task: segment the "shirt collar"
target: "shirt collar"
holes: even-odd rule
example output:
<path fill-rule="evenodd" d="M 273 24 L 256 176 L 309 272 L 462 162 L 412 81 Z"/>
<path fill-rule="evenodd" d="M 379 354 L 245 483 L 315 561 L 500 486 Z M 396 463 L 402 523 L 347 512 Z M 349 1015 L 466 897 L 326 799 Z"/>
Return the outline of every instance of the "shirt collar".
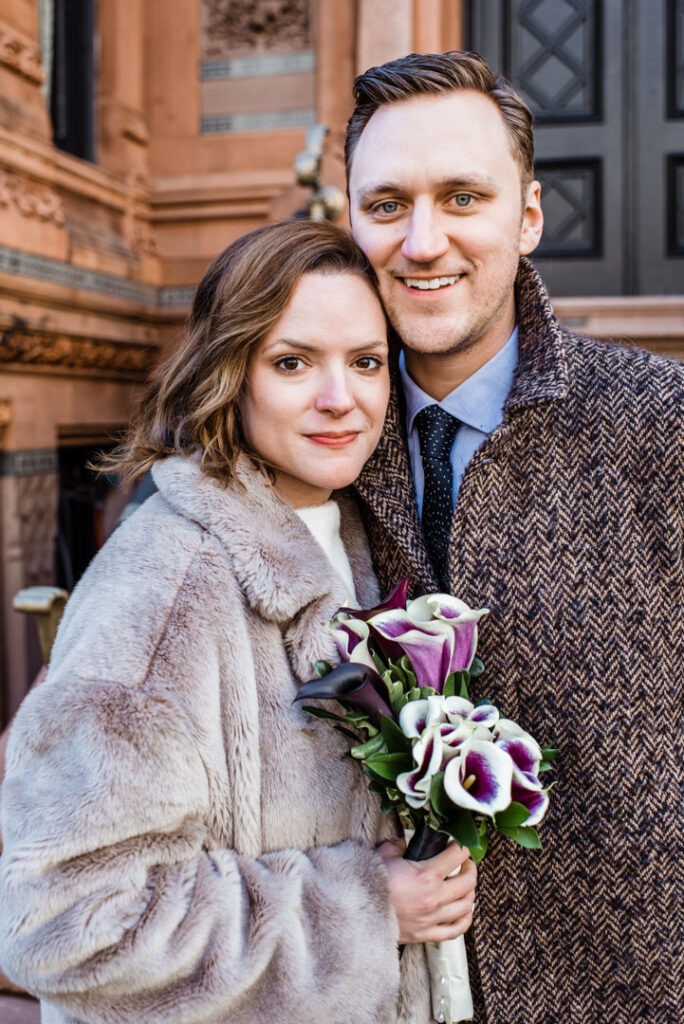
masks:
<path fill-rule="evenodd" d="M 504 406 L 510 392 L 518 359 L 518 329 L 516 325 L 503 348 L 438 404 L 461 422 L 488 435 L 502 422 Z M 409 434 L 412 430 L 415 417 L 422 408 L 436 402 L 413 381 L 406 368 L 403 349 L 399 358 L 399 370 L 406 403 L 406 420 Z"/>

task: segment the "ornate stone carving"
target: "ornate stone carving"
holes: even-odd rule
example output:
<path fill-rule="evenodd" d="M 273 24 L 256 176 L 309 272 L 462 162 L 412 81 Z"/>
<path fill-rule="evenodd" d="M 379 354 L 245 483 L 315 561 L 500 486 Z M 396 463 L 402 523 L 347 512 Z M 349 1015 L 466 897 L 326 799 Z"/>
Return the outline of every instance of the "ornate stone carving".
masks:
<path fill-rule="evenodd" d="M 34 185 L 14 174 L 0 172 L 0 208 L 12 206 L 23 216 L 30 217 L 35 217 L 45 222 L 51 222 L 60 228 L 65 222 L 65 215 L 61 199 L 56 193 L 47 187 Z"/>
<path fill-rule="evenodd" d="M 58 480 L 56 474 L 41 474 L 18 477 L 16 481 L 17 506 L 25 571 L 25 587 L 52 583 L 54 576 L 54 548 L 57 518 L 58 494 Z"/>
<path fill-rule="evenodd" d="M 0 363 L 15 363 L 92 370 L 137 378 L 143 377 L 149 371 L 156 349 L 152 346 L 134 343 L 124 343 L 120 344 L 45 333 L 22 328 L 5 329 L 0 340 Z"/>
<path fill-rule="evenodd" d="M 18 35 L 5 27 L 0 26 L 0 63 L 6 65 L 33 82 L 41 84 L 44 78 L 40 49 L 35 43 Z"/>
<path fill-rule="evenodd" d="M 159 256 L 157 241 L 153 232 L 147 224 L 137 223 L 134 236 L 134 244 L 137 250 L 145 255 L 154 256 Z"/>
<path fill-rule="evenodd" d="M 286 52 L 306 50 L 312 47 L 311 0 L 203 0 L 203 14 L 204 34 L 202 59 L 217 59 L 269 51 Z"/>

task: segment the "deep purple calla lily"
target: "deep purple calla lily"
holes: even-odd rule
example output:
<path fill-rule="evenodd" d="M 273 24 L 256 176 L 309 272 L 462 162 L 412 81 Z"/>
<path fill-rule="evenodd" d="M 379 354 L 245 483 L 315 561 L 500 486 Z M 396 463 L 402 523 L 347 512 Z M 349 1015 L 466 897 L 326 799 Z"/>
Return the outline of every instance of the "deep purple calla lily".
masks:
<path fill-rule="evenodd" d="M 393 720 L 395 719 L 386 686 L 378 674 L 366 666 L 354 663 L 343 663 L 323 677 L 309 681 L 301 686 L 294 701 L 300 701 L 304 699 L 335 699 L 347 706 L 357 708 L 365 713 L 372 722 L 379 727 L 383 715 Z"/>
<path fill-rule="evenodd" d="M 397 585 L 385 599 L 377 605 L 370 609 L 354 609 L 346 607 L 339 609 L 339 612 L 346 613 L 351 617 L 363 621 L 367 621 L 377 615 L 387 611 L 406 607 L 408 589 L 410 582 L 409 576 L 400 581 Z"/>

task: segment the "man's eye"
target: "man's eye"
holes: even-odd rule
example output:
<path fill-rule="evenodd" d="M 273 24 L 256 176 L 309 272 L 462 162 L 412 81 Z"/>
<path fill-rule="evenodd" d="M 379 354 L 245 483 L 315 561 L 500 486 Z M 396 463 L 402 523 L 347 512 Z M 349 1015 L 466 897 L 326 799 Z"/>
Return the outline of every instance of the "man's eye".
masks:
<path fill-rule="evenodd" d="M 287 372 L 294 372 L 300 369 L 303 365 L 301 358 L 293 356 L 286 356 L 276 361 L 275 366 Z"/>
<path fill-rule="evenodd" d="M 399 208 L 399 204 L 395 201 L 388 201 L 390 200 L 379 203 L 376 207 L 376 212 L 379 212 L 383 214 L 391 215 L 397 212 Z"/>
<path fill-rule="evenodd" d="M 471 205 L 473 201 L 473 196 L 469 194 L 465 193 L 459 193 L 454 196 L 454 201 L 458 207 L 465 208 Z"/>

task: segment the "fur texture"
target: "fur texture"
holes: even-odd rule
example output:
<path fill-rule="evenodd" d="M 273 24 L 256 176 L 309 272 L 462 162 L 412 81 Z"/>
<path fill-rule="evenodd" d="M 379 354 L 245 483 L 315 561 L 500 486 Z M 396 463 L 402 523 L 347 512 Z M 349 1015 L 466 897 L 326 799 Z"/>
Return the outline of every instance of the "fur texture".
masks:
<path fill-rule="evenodd" d="M 116 532 L 73 592 L 57 639 L 48 678 L 23 704 L 11 737 L 2 809 L 5 846 L 0 865 L 0 948 L 6 973 L 43 999 L 43 1019 L 51 1024 L 167 1024 L 272 1024 L 383 1024 L 426 1024 L 429 1018 L 428 986 L 422 947 L 411 947 L 398 966 L 396 920 L 389 900 L 385 870 L 372 845 L 394 833 L 357 767 L 347 756 L 348 740 L 292 703 L 299 684 L 312 676 L 315 659 L 333 654 L 324 623 L 343 601 L 345 589 L 299 518 L 275 495 L 245 458 L 240 464 L 240 483 L 226 490 L 200 474 L 195 461 L 173 458 L 155 467 L 159 492 Z M 379 597 L 363 530 L 346 498 L 343 532 L 361 603 Z"/>
<path fill-rule="evenodd" d="M 506 713 L 542 740 L 561 747 L 550 810 L 539 831 L 545 848 L 533 854 L 496 835 L 480 868 L 470 967 L 476 989 L 478 965 L 482 990 L 476 994 L 476 1022 L 491 1024 L 575 1024 L 579 1022 L 684 1024 L 684 899 L 683 735 L 684 685 L 684 366 L 672 360 L 575 335 L 560 328 L 536 271 L 522 259 L 516 289 L 520 360 L 502 423 L 474 454 L 463 478 L 453 520 L 449 557 L 452 592 L 474 606 L 492 609 L 480 629 L 480 653 L 487 667 L 472 695 L 489 696 Z M 365 503 L 372 548 L 383 587 L 412 574 L 418 591 L 436 589 L 416 510 L 398 394 L 395 389 L 381 443 L 357 485 Z"/>

